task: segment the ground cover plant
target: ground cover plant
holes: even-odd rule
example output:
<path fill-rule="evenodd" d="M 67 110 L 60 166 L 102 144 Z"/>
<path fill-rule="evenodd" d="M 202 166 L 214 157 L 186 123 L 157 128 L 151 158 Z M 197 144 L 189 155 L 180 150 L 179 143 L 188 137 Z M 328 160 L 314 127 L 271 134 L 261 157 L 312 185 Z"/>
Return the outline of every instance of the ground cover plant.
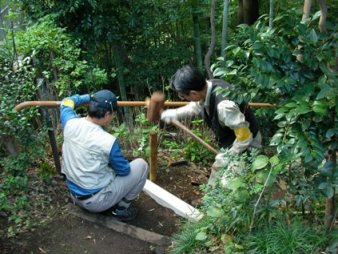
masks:
<path fill-rule="evenodd" d="M 198 225 L 188 226 L 178 235 L 172 253 L 201 253 L 221 250 L 227 253 L 315 253 L 322 251 L 335 254 L 337 247 L 337 232 L 334 228 L 336 217 L 336 191 L 338 174 L 336 164 L 337 138 L 337 115 L 336 111 L 337 87 L 335 44 L 336 35 L 333 24 L 328 24 L 328 33 L 321 33 L 316 30 L 318 15 L 304 23 L 298 21 L 297 10 L 292 9 L 275 18 L 273 30 L 268 27 L 267 19 L 263 17 L 253 26 L 242 25 L 238 27 L 236 35 L 227 48 L 227 54 L 214 65 L 214 74 L 227 80 L 235 85 L 233 91 L 227 91 L 226 95 L 232 98 L 237 98 L 237 102 L 256 100 L 268 101 L 277 105 L 277 110 L 270 112 L 263 110 L 256 111 L 261 118 L 271 117 L 276 124 L 263 125 L 262 132 L 274 134 L 267 144 L 275 148 L 270 156 L 263 154 L 251 157 L 231 158 L 240 164 L 245 160 L 247 165 L 240 173 L 234 174 L 225 186 L 211 190 L 206 188 L 204 211 L 207 217 Z M 222 173 L 226 176 L 231 175 L 231 165 L 226 164 Z M 307 238 L 303 232 L 308 232 L 311 237 Z"/>

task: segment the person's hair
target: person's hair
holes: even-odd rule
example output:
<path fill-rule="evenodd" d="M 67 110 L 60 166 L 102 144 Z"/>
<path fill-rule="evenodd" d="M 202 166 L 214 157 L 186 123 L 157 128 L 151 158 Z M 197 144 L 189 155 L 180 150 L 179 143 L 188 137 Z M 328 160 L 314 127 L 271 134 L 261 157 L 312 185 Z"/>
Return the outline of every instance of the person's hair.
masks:
<path fill-rule="evenodd" d="M 205 88 L 206 84 L 206 80 L 202 73 L 196 68 L 190 65 L 186 65 L 179 69 L 178 69 L 171 79 L 170 82 L 171 87 L 178 92 L 185 94 L 189 94 L 190 91 L 193 90 L 197 91 L 201 91 Z"/>
<path fill-rule="evenodd" d="M 94 101 L 90 101 L 89 106 L 88 104 L 88 109 L 87 111 L 89 116 L 95 118 L 99 119 L 104 117 L 107 112 L 110 112 L 108 113 L 112 114 L 113 109 L 105 108 L 98 106 L 98 103 Z"/>

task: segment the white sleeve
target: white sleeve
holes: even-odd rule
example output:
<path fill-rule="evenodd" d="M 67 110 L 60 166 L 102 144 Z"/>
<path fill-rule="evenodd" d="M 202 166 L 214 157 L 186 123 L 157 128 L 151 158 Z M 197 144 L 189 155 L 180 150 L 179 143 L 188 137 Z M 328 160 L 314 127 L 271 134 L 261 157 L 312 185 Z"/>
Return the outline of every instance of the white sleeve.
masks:
<path fill-rule="evenodd" d="M 218 104 L 217 109 L 218 114 L 219 122 L 222 126 L 228 127 L 234 131 L 236 138 L 230 150 L 232 152 L 236 153 L 236 154 L 240 153 L 248 148 L 252 142 L 253 136 L 249 128 L 249 123 L 245 120 L 245 116 L 240 110 L 237 104 L 232 101 L 228 100 L 224 100 Z"/>
<path fill-rule="evenodd" d="M 176 115 L 178 119 L 181 119 L 187 117 L 195 116 L 199 115 L 202 111 L 202 106 L 200 102 L 191 102 L 186 105 L 182 107 L 177 108 L 176 111 Z"/>

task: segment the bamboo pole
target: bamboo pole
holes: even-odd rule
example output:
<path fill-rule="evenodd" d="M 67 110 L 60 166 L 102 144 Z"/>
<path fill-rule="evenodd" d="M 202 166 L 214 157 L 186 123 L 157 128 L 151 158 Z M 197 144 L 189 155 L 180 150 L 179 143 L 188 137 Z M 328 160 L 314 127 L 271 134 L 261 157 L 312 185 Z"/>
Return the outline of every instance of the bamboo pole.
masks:
<path fill-rule="evenodd" d="M 15 106 L 14 110 L 19 111 L 30 106 L 36 106 L 55 107 L 59 107 L 61 103 L 61 101 L 25 101 Z M 147 106 L 147 101 L 117 101 L 117 105 L 120 107 L 134 107 Z M 165 101 L 164 104 L 165 107 L 179 107 L 184 106 L 188 104 L 188 102 L 182 101 Z M 252 107 L 274 107 L 275 105 L 269 103 L 252 102 L 247 104 Z"/>

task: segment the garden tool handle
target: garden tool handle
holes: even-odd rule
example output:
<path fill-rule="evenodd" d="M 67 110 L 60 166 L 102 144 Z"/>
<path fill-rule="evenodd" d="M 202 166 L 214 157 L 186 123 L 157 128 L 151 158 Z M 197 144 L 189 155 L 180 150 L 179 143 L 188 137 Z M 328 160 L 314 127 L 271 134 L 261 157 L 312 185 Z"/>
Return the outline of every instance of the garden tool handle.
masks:
<path fill-rule="evenodd" d="M 182 130 L 188 134 L 201 144 L 210 151 L 216 154 L 218 154 L 218 151 L 207 143 L 202 139 L 195 134 L 189 129 L 177 120 L 173 119 L 172 121 L 171 119 L 171 123 Z"/>

